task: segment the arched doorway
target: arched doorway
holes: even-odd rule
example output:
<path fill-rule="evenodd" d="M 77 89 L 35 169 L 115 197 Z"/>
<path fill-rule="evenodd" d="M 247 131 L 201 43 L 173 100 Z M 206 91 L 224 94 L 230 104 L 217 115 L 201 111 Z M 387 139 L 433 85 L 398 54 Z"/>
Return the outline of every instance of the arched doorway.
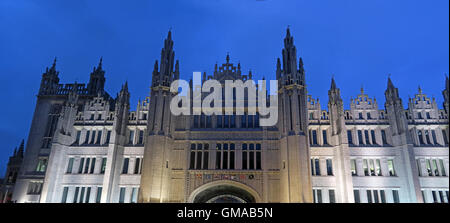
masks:
<path fill-rule="evenodd" d="M 260 198 L 257 192 L 251 188 L 243 184 L 237 182 L 231 181 L 216 181 L 201 186 L 194 191 L 191 195 L 189 199 L 189 203 L 255 203 L 260 202 Z"/>

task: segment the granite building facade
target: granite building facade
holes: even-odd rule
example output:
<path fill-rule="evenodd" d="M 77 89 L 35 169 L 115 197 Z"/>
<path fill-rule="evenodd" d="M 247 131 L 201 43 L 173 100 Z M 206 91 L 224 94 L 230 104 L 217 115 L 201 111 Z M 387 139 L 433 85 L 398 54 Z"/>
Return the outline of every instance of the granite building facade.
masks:
<path fill-rule="evenodd" d="M 276 75 L 278 82 L 278 123 L 274 126 L 260 126 L 258 115 L 205 115 L 175 116 L 171 114 L 169 106 L 174 94 L 170 92 L 170 84 L 180 76 L 179 62 L 175 59 L 174 44 L 170 31 L 164 42 L 160 61 L 155 62 L 149 97 L 138 103 L 136 109 L 130 110 L 130 94 L 126 82 L 116 97 L 110 96 L 104 89 L 106 79 L 101 60 L 93 70 L 88 84 L 61 84 L 55 62 L 43 75 L 28 139 L 10 160 L 0 195 L 3 202 L 77 203 L 184 202 L 260 202 L 371 203 L 448 202 L 449 180 L 449 127 L 448 123 L 449 105 L 449 81 L 446 77 L 443 93 L 444 99 L 443 109 L 439 108 L 434 98 L 429 98 L 420 88 L 415 96 L 407 101 L 407 110 L 392 80 L 388 78 L 385 93 L 386 101 L 383 108 L 363 90 L 350 101 L 350 109 L 345 109 L 340 90 L 332 78 L 328 96 L 327 110 L 323 110 L 319 101 L 308 94 L 302 58 L 298 59 L 293 37 L 287 29 L 282 56 L 277 62 Z M 202 80 L 215 79 L 222 83 L 226 80 L 251 80 L 253 73 L 243 74 L 240 64 L 234 65 L 227 54 L 225 63 L 220 66 L 216 64 L 212 75 L 203 74 Z"/>

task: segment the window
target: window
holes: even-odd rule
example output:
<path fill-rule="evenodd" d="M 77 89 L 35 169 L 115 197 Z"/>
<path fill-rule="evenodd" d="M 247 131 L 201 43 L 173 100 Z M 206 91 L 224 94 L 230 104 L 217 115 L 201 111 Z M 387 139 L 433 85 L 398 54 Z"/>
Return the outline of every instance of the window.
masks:
<path fill-rule="evenodd" d="M 418 170 L 418 175 L 421 176 L 422 176 L 422 172 L 421 161 L 420 159 L 417 159 L 416 162 Z"/>
<path fill-rule="evenodd" d="M 395 168 L 394 165 L 394 161 L 393 159 L 389 159 L 388 162 L 388 167 L 389 175 L 392 176 L 396 176 Z"/>
<path fill-rule="evenodd" d="M 257 170 L 261 170 L 261 144 L 256 144 L 256 168 Z"/>
<path fill-rule="evenodd" d="M 102 131 L 98 131 L 96 144 L 99 145 L 100 145 L 102 137 L 103 132 Z"/>
<path fill-rule="evenodd" d="M 418 130 L 418 135 L 419 143 L 420 145 L 424 145 L 424 139 L 423 141 L 422 131 L 420 130 Z"/>
<path fill-rule="evenodd" d="M 242 169 L 244 170 L 248 169 L 248 159 L 247 144 L 242 144 Z"/>
<path fill-rule="evenodd" d="M 324 130 L 322 131 L 323 135 L 323 145 L 328 145 L 327 138 L 327 134 L 326 130 Z"/>
<path fill-rule="evenodd" d="M 446 176 L 445 168 L 444 163 L 444 162 L 441 158 L 439 161 L 441 170 L 441 174 L 442 176 Z"/>
<path fill-rule="evenodd" d="M 313 189 L 313 193 L 314 203 L 322 203 L 322 190 L 318 189 Z"/>
<path fill-rule="evenodd" d="M 370 159 L 372 160 L 369 160 L 370 168 L 370 172 L 371 176 L 376 176 L 375 171 L 374 164 L 374 160 Z"/>
<path fill-rule="evenodd" d="M 197 144 L 196 157 L 197 155 L 196 160 L 196 168 L 194 169 L 202 169 L 203 152 L 202 149 L 203 151 L 203 145 L 201 144 Z"/>
<path fill-rule="evenodd" d="M 199 169 L 197 170 L 204 169 L 208 169 L 209 161 L 209 144 L 191 144 L 190 170 L 191 169 Z"/>
<path fill-rule="evenodd" d="M 316 130 L 312 130 L 312 145 L 317 145 L 317 131 Z"/>
<path fill-rule="evenodd" d="M 321 175 L 320 172 L 320 163 L 318 158 L 316 158 L 315 161 L 315 174 L 316 176 L 320 176 Z"/>
<path fill-rule="evenodd" d="M 89 170 L 90 162 L 91 159 L 90 158 L 86 158 L 86 163 L 84 168 L 84 172 L 82 173 L 87 174 Z"/>
<path fill-rule="evenodd" d="M 191 144 L 190 160 L 190 164 L 189 168 L 191 169 L 195 169 L 195 163 L 196 151 L 195 144 Z"/>
<path fill-rule="evenodd" d="M 130 203 L 137 203 L 138 191 L 137 193 L 138 189 L 139 188 L 132 188 L 131 199 Z"/>
<path fill-rule="evenodd" d="M 96 131 L 92 131 L 92 135 L 90 144 L 94 144 L 95 142 Z"/>
<path fill-rule="evenodd" d="M 67 201 L 68 190 L 69 188 L 68 187 L 64 187 L 62 197 L 61 203 L 66 203 Z"/>
<path fill-rule="evenodd" d="M 373 192 L 374 203 L 381 203 L 379 201 L 378 192 L 379 191 L 375 190 Z"/>
<path fill-rule="evenodd" d="M 421 112 L 418 112 L 418 119 L 423 119 L 422 114 Z"/>
<path fill-rule="evenodd" d="M 330 203 L 336 203 L 335 196 L 335 191 L 333 190 L 329 190 L 329 199 Z"/>
<path fill-rule="evenodd" d="M 87 187 L 86 192 L 85 203 L 90 203 L 90 199 L 91 187 Z"/>
<path fill-rule="evenodd" d="M 347 130 L 347 134 L 348 142 L 349 145 L 353 145 L 352 135 L 352 131 L 351 130 Z"/>
<path fill-rule="evenodd" d="M 368 120 L 372 119 L 371 116 L 371 114 L 369 113 L 367 113 L 367 119 L 370 119 Z"/>
<path fill-rule="evenodd" d="M 130 158 L 124 158 L 122 173 L 122 174 L 126 174 L 128 173 L 129 159 Z"/>
<path fill-rule="evenodd" d="M 74 143 L 77 144 L 79 144 L 80 143 L 81 131 L 77 131 L 76 135 L 76 139 Z"/>
<path fill-rule="evenodd" d="M 140 168 L 141 162 L 141 158 L 136 158 L 135 163 L 134 174 L 140 174 Z"/>
<path fill-rule="evenodd" d="M 446 131 L 444 130 L 442 130 L 442 133 L 445 146 L 446 145 L 448 145 L 448 141 Z"/>
<path fill-rule="evenodd" d="M 142 130 L 140 130 L 139 133 L 138 144 L 141 145 L 143 144 L 144 135 L 144 131 Z"/>
<path fill-rule="evenodd" d="M 355 161 L 355 159 L 351 159 L 351 170 L 352 176 L 357 176 L 356 159 Z"/>
<path fill-rule="evenodd" d="M 441 203 L 445 203 L 445 200 L 443 191 L 439 191 L 439 195 Z"/>
<path fill-rule="evenodd" d="M 44 157 L 40 157 L 42 158 L 39 158 L 38 164 L 36 168 L 36 172 L 41 172 L 41 173 L 45 172 L 47 167 L 48 161 L 48 159 Z"/>
<path fill-rule="evenodd" d="M 363 167 L 365 176 L 369 176 L 368 164 L 368 160 L 366 159 L 364 159 L 363 162 Z"/>
<path fill-rule="evenodd" d="M 372 198 L 372 191 L 370 190 L 365 191 L 367 192 L 367 199 L 368 203 L 373 203 Z"/>
<path fill-rule="evenodd" d="M 231 143 L 230 145 L 229 158 L 230 162 L 229 160 L 230 164 L 229 165 L 229 169 L 234 169 L 235 167 L 235 144 Z"/>
<path fill-rule="evenodd" d="M 437 162 L 436 159 L 433 159 L 432 161 L 433 167 L 433 171 L 435 176 L 440 176 L 439 171 L 437 166 Z"/>
<path fill-rule="evenodd" d="M 376 138 L 375 131 L 373 130 L 371 130 L 371 134 L 372 144 L 378 144 L 376 142 Z"/>
<path fill-rule="evenodd" d="M 102 158 L 101 170 L 100 173 L 103 174 L 105 173 L 107 161 L 107 158 Z"/>
<path fill-rule="evenodd" d="M 428 145 L 431 145 L 430 136 L 429 135 L 429 131 L 427 130 L 425 130 L 425 135 L 426 141 Z"/>
<path fill-rule="evenodd" d="M 81 188 L 77 187 L 76 186 L 73 199 L 73 203 L 77 203 L 78 200 L 79 190 Z"/>
<path fill-rule="evenodd" d="M 435 130 L 431 130 L 433 140 L 433 144 L 436 145 L 438 144 L 436 135 Z"/>
<path fill-rule="evenodd" d="M 378 159 L 376 159 L 376 175 L 378 176 L 382 176 L 381 167 L 380 160 Z"/>
<path fill-rule="evenodd" d="M 129 136 L 128 143 L 129 145 L 133 145 L 134 143 L 134 137 L 135 131 L 131 130 Z"/>
<path fill-rule="evenodd" d="M 222 169 L 228 169 L 229 165 L 229 156 L 230 158 L 229 144 L 222 144 L 222 149 L 223 147 L 222 154 Z"/>
<path fill-rule="evenodd" d="M 126 188 L 125 187 L 121 187 L 120 190 L 119 199 L 119 203 L 124 203 L 125 197 Z"/>
<path fill-rule="evenodd" d="M 359 130 L 356 132 L 358 133 L 358 137 L 359 145 L 363 145 L 364 144 L 363 141 L 362 132 L 363 131 Z"/>
<path fill-rule="evenodd" d="M 399 195 L 399 191 L 397 190 L 392 190 L 394 203 L 400 203 Z"/>
<path fill-rule="evenodd" d="M 435 203 L 439 203 L 437 196 L 436 191 L 432 191 L 433 202 Z"/>
<path fill-rule="evenodd" d="M 332 176 L 333 175 L 332 160 L 333 159 L 326 159 L 327 173 L 328 176 Z"/>
<path fill-rule="evenodd" d="M 357 190 L 352 191 L 354 192 L 354 195 L 355 203 L 360 203 L 360 192 L 361 191 Z"/>
<path fill-rule="evenodd" d="M 221 169 L 222 165 L 221 167 L 221 163 L 222 145 L 220 144 L 216 144 L 216 169 Z"/>
<path fill-rule="evenodd" d="M 94 173 L 96 161 L 96 158 L 92 158 L 92 162 L 89 173 L 92 174 Z"/>
<path fill-rule="evenodd" d="M 364 132 L 365 138 L 365 142 L 366 144 L 370 144 L 369 138 L 369 134 L 368 130 L 365 130 Z"/>
<path fill-rule="evenodd" d="M 100 203 L 101 201 L 102 191 L 102 187 L 97 187 L 97 188 L 96 203 Z"/>
<path fill-rule="evenodd" d="M 255 147 L 254 149 L 254 144 L 249 144 L 249 169 L 252 169 L 250 170 L 254 169 L 254 155 L 255 151 L 254 153 Z"/>
<path fill-rule="evenodd" d="M 105 144 L 109 144 L 110 142 L 111 135 L 111 131 L 109 131 L 108 130 L 106 139 Z"/>
<path fill-rule="evenodd" d="M 81 191 L 79 199 L 79 201 L 77 202 L 82 203 L 83 203 L 83 199 L 85 194 L 85 187 L 81 187 Z"/>
<path fill-rule="evenodd" d="M 426 165 L 427 171 L 429 176 L 433 176 L 433 173 L 431 169 L 431 161 L 428 159 L 426 159 Z"/>
<path fill-rule="evenodd" d="M 83 170 L 84 162 L 85 158 L 81 158 L 80 161 L 78 172 L 78 174 L 81 174 Z"/>
<path fill-rule="evenodd" d="M 429 112 L 426 112 L 426 117 L 427 119 L 431 119 L 431 117 Z"/>
<path fill-rule="evenodd" d="M 360 112 L 358 115 L 359 119 L 363 119 L 363 114 Z"/>
<path fill-rule="evenodd" d="M 74 158 L 69 158 L 69 160 L 66 172 L 68 174 L 72 173 L 73 166 L 74 160 Z"/>
<path fill-rule="evenodd" d="M 84 144 L 89 144 L 90 132 L 91 131 L 87 131 L 86 133 L 85 140 Z"/>
<path fill-rule="evenodd" d="M 242 169 L 249 169 L 253 170 L 255 169 L 260 170 L 261 168 L 261 144 L 242 144 Z M 255 151 L 255 147 L 256 145 L 256 149 Z"/>
<path fill-rule="evenodd" d="M 383 145 L 387 145 L 388 144 L 387 141 L 386 134 L 385 130 L 381 130 L 382 141 Z"/>

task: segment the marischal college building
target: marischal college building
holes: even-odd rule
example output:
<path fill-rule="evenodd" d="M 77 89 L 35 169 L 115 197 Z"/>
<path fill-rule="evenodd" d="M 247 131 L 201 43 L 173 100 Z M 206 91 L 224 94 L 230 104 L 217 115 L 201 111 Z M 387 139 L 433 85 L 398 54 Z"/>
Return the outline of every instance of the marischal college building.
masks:
<path fill-rule="evenodd" d="M 322 111 L 320 102 L 307 93 L 302 58 L 298 59 L 293 39 L 288 28 L 281 57 L 277 62 L 276 75 L 278 82 L 278 123 L 273 126 L 260 126 L 260 116 L 247 113 L 243 115 L 172 115 L 169 104 L 175 95 L 169 91 L 172 81 L 179 79 L 179 63 L 175 59 L 171 31 L 165 40 L 160 62 L 156 61 L 152 75 L 150 96 L 138 103 L 135 110 L 130 110 L 130 96 L 126 82 L 115 98 L 104 91 L 105 75 L 101 62 L 93 70 L 88 84 L 60 84 L 56 63 L 43 74 L 28 139 L 11 157 L 0 193 L 1 202 L 80 203 L 188 202 L 235 203 L 267 202 L 324 203 L 447 203 L 449 199 L 449 81 L 442 83 L 444 100 L 443 109 L 439 108 L 434 98 L 427 97 L 421 89 L 404 104 L 394 83 L 388 78 L 385 90 L 385 105 L 381 110 L 375 99 L 366 94 L 363 90 L 350 101 L 350 110 L 345 110 L 338 86 L 331 80 L 327 109 Z M 252 73 L 242 74 L 240 64 L 233 66 L 228 55 L 225 64 L 215 66 L 213 75 L 203 74 L 203 81 L 213 79 L 223 83 L 227 80 L 252 80 Z"/>

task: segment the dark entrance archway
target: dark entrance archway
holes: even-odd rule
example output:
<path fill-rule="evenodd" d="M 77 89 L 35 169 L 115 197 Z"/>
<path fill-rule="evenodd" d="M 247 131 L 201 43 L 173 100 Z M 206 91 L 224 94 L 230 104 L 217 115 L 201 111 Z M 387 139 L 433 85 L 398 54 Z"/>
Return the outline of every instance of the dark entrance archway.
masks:
<path fill-rule="evenodd" d="M 243 189 L 230 185 L 217 185 L 206 189 L 197 194 L 193 201 L 195 203 L 255 203 L 256 199 L 250 193 Z"/>

